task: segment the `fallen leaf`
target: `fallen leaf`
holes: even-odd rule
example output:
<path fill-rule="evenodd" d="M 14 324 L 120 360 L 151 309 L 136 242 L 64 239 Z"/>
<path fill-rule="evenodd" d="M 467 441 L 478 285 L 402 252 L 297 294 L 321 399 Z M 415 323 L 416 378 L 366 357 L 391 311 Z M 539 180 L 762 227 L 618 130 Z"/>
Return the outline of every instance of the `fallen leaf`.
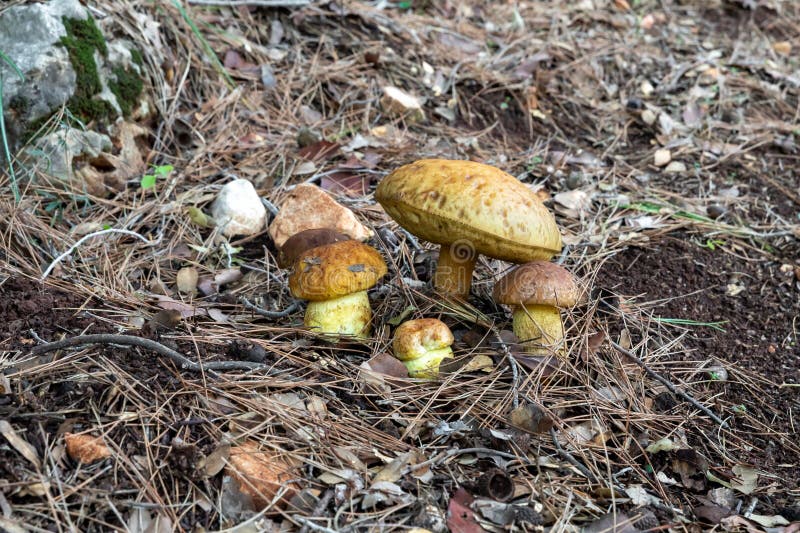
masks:
<path fill-rule="evenodd" d="M 388 353 L 382 352 L 373 357 L 362 365 L 363 369 L 376 373 L 396 378 L 408 378 L 408 371 L 405 365 L 395 357 Z"/>
<path fill-rule="evenodd" d="M 610 532 L 619 533 L 639 533 L 639 530 L 633 526 L 633 522 L 625 513 L 618 512 L 607 514 L 586 525 L 581 529 L 581 533 L 606 533 Z"/>
<path fill-rule="evenodd" d="M 722 507 L 717 505 L 704 505 L 693 508 L 693 512 L 697 518 L 709 524 L 714 525 L 720 524 L 723 518 L 730 516 L 733 512 L 731 509 Z"/>
<path fill-rule="evenodd" d="M 465 489 L 459 488 L 451 498 L 448 505 L 447 520 L 447 527 L 451 533 L 483 533 L 483 529 L 478 523 L 470 506 L 474 499 Z"/>
<path fill-rule="evenodd" d="M 111 456 L 111 450 L 107 447 L 102 438 L 86 434 L 81 434 L 65 433 L 64 437 L 67 453 L 73 460 L 86 464 L 90 464 L 102 460 Z"/>
<path fill-rule="evenodd" d="M 552 419 L 538 406 L 532 403 L 528 403 L 515 408 L 510 414 L 511 425 L 532 433 L 543 433 L 548 431 L 553 427 L 554 423 Z"/>
<path fill-rule="evenodd" d="M 330 142 L 325 140 L 321 140 L 317 142 L 301 148 L 298 152 L 298 156 L 309 161 L 318 162 L 330 159 L 334 157 L 338 153 L 340 146 L 338 143 Z"/>
<path fill-rule="evenodd" d="M 748 495 L 755 491 L 758 481 L 758 473 L 756 469 L 750 466 L 739 464 L 733 466 L 732 471 L 736 477 L 731 479 L 731 488 L 744 494 Z"/>
<path fill-rule="evenodd" d="M 5 420 L 0 420 L 0 432 L 17 452 L 18 452 L 27 460 L 34 465 L 38 471 L 41 467 L 41 462 L 34 447 L 17 433 L 11 425 Z"/>

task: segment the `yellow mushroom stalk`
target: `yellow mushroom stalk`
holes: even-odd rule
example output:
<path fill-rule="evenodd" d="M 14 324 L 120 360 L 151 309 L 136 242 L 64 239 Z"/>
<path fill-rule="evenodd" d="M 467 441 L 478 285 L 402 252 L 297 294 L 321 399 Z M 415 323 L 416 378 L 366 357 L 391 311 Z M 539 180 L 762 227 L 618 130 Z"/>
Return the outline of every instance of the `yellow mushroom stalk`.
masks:
<path fill-rule="evenodd" d="M 427 318 L 407 321 L 400 325 L 396 330 L 393 341 L 393 351 L 396 358 L 403 362 L 407 369 L 410 377 L 434 379 L 438 374 L 441 362 L 445 359 L 454 357 L 451 346 L 454 341 L 454 337 L 447 325 L 437 319 Z"/>
<path fill-rule="evenodd" d="M 523 345 L 526 352 L 537 355 L 555 354 L 564 356 L 567 352 L 564 342 L 564 331 L 561 314 L 561 308 L 570 308 L 582 299 L 582 292 L 573 275 L 564 268 L 556 264 L 544 261 L 534 261 L 518 266 L 498 281 L 492 294 L 496 302 L 511 306 L 513 310 L 513 331 Z"/>
<path fill-rule="evenodd" d="M 298 255 L 289 278 L 289 287 L 295 297 L 309 300 L 303 323 L 314 331 L 336 340 L 341 336 L 363 339 L 369 336 L 372 313 L 366 291 L 377 283 L 387 272 L 386 262 L 374 248 L 355 240 L 346 240 L 309 249 Z"/>
<path fill-rule="evenodd" d="M 562 250 L 561 238 L 553 216 L 530 188 L 514 177 L 492 166 L 473 162 L 436 159 L 426 159 L 402 166 L 383 179 L 377 188 L 375 198 L 399 225 L 420 238 L 441 245 L 437 270 L 434 279 L 434 288 L 439 292 L 464 299 L 468 298 L 475 262 L 480 254 L 515 263 L 549 259 Z"/>

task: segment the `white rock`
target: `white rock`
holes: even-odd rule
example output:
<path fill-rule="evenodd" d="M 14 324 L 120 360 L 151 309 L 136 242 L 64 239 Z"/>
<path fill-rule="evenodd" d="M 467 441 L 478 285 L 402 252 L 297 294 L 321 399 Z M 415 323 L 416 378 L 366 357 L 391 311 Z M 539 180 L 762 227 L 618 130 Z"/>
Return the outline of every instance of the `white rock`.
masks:
<path fill-rule="evenodd" d="M 684 163 L 677 161 L 673 161 L 668 164 L 664 170 L 665 173 L 684 173 L 687 169 Z"/>
<path fill-rule="evenodd" d="M 253 235 L 263 230 L 267 217 L 267 212 L 260 198 L 252 184 L 247 179 L 238 179 L 225 184 L 212 206 L 212 216 L 216 221 L 223 234 L 228 237 L 236 235 Z"/>
<path fill-rule="evenodd" d="M 416 97 L 409 94 L 396 87 L 388 86 L 383 88 L 383 96 L 380 101 L 382 109 L 387 115 L 394 116 L 404 116 L 407 120 L 414 121 L 418 121 L 423 120 L 425 116 L 420 102 Z"/>
<path fill-rule="evenodd" d="M 648 97 L 652 95 L 654 91 L 654 87 L 653 86 L 649 81 L 645 80 L 641 84 L 640 88 L 641 92 L 644 97 Z"/>
<path fill-rule="evenodd" d="M 671 153 L 669 149 L 662 148 L 657 150 L 654 155 L 654 164 L 660 167 L 665 166 L 670 163 L 671 159 Z"/>
<path fill-rule="evenodd" d="M 641 117 L 644 123 L 648 125 L 652 125 L 656 122 L 657 118 L 656 114 L 652 110 L 648 109 L 644 109 L 641 113 Z"/>
<path fill-rule="evenodd" d="M 277 247 L 281 247 L 287 239 L 298 232 L 310 229 L 329 228 L 345 234 L 356 240 L 365 240 L 371 236 L 372 232 L 357 220 L 353 212 L 335 201 L 331 196 L 319 187 L 309 184 L 300 184 L 290 191 L 280 205 L 280 211 L 273 221 L 269 228 L 269 233 Z"/>

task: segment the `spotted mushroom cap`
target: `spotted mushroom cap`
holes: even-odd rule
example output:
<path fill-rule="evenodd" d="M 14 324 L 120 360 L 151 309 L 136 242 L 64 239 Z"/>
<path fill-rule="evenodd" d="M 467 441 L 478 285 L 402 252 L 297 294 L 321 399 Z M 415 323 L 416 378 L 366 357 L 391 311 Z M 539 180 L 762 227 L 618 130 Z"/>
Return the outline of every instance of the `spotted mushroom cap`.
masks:
<path fill-rule="evenodd" d="M 493 297 L 496 302 L 511 305 L 546 305 L 554 307 L 566 308 L 571 307 L 583 299 L 583 292 L 574 276 L 562 266 L 546 261 L 534 261 L 519 266 L 515 268 L 496 283 L 493 292 Z"/>
<path fill-rule="evenodd" d="M 438 319 L 427 318 L 406 321 L 400 325 L 395 332 L 393 343 L 393 351 L 397 359 L 404 361 L 416 359 L 425 355 L 432 350 L 438 350 L 449 347 L 454 341 L 454 337 L 447 325 Z"/>
<path fill-rule="evenodd" d="M 296 260 L 289 278 L 289 287 L 295 297 L 312 301 L 325 301 L 366 290 L 375 285 L 380 278 L 386 274 L 387 266 L 380 254 L 374 248 L 355 240 L 347 240 L 310 249 L 301 254 Z"/>
<path fill-rule="evenodd" d="M 350 237 L 333 229 L 327 228 L 319 228 L 305 230 L 295 234 L 284 242 L 280 249 L 278 256 L 278 265 L 282 268 L 287 268 L 293 264 L 300 255 L 310 249 L 329 244 L 350 239 Z"/>
<path fill-rule="evenodd" d="M 449 245 L 462 242 L 484 255 L 516 263 L 551 258 L 562 249 L 561 237 L 553 216 L 531 189 L 512 176 L 494 167 L 474 162 L 438 159 L 420 160 L 397 169 L 380 182 L 374 197 L 397 223 L 417 236 L 434 243 Z"/>

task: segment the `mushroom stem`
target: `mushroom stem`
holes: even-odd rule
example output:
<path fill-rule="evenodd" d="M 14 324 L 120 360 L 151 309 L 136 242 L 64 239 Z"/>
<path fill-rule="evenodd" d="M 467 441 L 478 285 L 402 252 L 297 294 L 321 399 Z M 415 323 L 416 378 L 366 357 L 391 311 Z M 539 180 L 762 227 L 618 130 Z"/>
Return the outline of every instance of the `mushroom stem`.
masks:
<path fill-rule="evenodd" d="M 309 302 L 305 313 L 304 322 L 305 326 L 312 329 L 316 332 L 336 338 L 340 335 L 344 335 L 362 339 L 368 337 L 370 333 L 370 325 L 372 314 L 366 290 L 329 300 Z"/>
<path fill-rule="evenodd" d="M 464 240 L 450 245 L 441 245 L 438 262 L 433 284 L 435 289 L 439 292 L 448 295 L 466 299 L 469 295 L 473 272 L 478 255 L 474 247 Z"/>
<path fill-rule="evenodd" d="M 539 355 L 549 355 L 554 353 L 565 356 L 565 347 L 563 342 L 564 334 L 563 326 L 560 312 L 558 308 L 546 305 L 523 305 L 514 307 L 513 316 L 513 332 L 523 344 L 527 353 Z"/>
<path fill-rule="evenodd" d="M 423 355 L 414 359 L 408 359 L 403 361 L 408 371 L 410 377 L 432 379 L 438 375 L 441 362 L 445 359 L 454 357 L 452 349 L 448 347 L 428 351 Z"/>

